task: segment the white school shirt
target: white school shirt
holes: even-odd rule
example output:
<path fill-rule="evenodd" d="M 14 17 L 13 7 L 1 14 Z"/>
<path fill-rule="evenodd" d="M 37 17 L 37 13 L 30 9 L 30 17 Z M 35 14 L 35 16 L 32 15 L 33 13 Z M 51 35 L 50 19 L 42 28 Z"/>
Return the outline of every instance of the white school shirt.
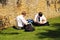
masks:
<path fill-rule="evenodd" d="M 37 20 L 39 20 L 38 17 L 39 17 L 37 13 L 35 16 L 35 19 L 33 19 L 37 22 L 38 22 L 42 23 L 42 20 L 45 20 L 43 23 L 46 23 L 47 21 L 45 16 L 43 14 L 41 18 L 40 16 L 40 21 Z"/>
<path fill-rule="evenodd" d="M 19 27 L 23 27 L 25 23 L 26 25 L 27 23 L 27 22 L 23 16 L 24 15 L 21 15 L 16 17 L 17 25 Z"/>

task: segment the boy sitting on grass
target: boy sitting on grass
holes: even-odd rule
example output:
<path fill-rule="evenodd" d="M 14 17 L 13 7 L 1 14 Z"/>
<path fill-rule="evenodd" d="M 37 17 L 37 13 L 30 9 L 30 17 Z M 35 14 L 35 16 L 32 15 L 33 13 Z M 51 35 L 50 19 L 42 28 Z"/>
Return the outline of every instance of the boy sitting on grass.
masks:
<path fill-rule="evenodd" d="M 38 26 L 43 26 L 48 25 L 49 27 L 49 22 L 47 22 L 47 20 L 45 16 L 44 16 L 42 12 L 39 12 L 39 13 L 35 15 L 35 19 L 34 20 L 33 25 Z"/>

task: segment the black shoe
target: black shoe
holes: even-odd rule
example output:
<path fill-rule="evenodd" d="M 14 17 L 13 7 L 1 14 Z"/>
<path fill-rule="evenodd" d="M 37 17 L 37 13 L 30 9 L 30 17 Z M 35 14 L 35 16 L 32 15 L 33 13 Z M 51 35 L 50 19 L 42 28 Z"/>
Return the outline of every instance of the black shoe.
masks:
<path fill-rule="evenodd" d="M 14 29 L 18 29 L 14 26 L 13 27 Z"/>

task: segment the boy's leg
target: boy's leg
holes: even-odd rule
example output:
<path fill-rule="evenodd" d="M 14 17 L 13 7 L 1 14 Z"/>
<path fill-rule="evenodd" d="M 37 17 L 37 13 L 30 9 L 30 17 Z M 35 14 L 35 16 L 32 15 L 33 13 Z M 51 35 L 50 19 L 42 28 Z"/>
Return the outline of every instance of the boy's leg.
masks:
<path fill-rule="evenodd" d="M 50 25 L 48 21 L 46 24 L 48 27 Z"/>
<path fill-rule="evenodd" d="M 40 26 L 42 24 L 35 22 L 31 24 L 35 25 L 33 26 Z"/>
<path fill-rule="evenodd" d="M 24 29 L 26 29 L 24 28 L 28 25 L 25 25 L 21 28 Z"/>
<path fill-rule="evenodd" d="M 49 26 L 49 22 L 44 23 L 46 24 L 42 24 L 42 26 Z"/>

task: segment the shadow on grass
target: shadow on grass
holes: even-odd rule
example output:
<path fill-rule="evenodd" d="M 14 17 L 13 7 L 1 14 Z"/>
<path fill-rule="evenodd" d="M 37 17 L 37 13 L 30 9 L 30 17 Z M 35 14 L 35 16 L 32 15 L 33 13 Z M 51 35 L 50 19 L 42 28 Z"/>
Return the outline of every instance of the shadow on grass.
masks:
<path fill-rule="evenodd" d="M 46 32 L 35 34 L 38 35 L 38 38 L 59 38 L 60 36 L 60 30 L 55 30 L 57 31 L 48 30 L 50 31 Z"/>
<path fill-rule="evenodd" d="M 56 30 L 47 30 L 47 32 L 38 33 L 36 34 L 38 37 L 39 38 L 60 38 L 60 23 L 55 23 L 51 25 L 54 27 L 56 27 Z"/>
<path fill-rule="evenodd" d="M 22 33 L 14 32 L 0 32 L 0 35 L 17 35 Z"/>
<path fill-rule="evenodd" d="M 60 23 L 55 23 L 51 25 L 54 27 L 59 28 L 60 28 Z"/>

